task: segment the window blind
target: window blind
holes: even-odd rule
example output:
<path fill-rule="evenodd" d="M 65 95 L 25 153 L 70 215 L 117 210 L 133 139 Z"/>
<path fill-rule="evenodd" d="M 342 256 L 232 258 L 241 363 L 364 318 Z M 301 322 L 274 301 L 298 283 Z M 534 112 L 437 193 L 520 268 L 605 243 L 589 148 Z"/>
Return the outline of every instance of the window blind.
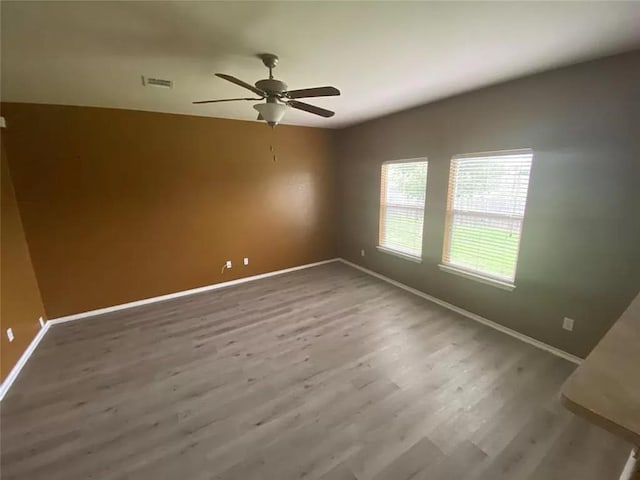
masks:
<path fill-rule="evenodd" d="M 443 263 L 475 274 L 513 283 L 515 278 L 523 220 L 526 204 L 533 153 L 529 150 L 514 152 L 502 152 L 491 154 L 465 155 L 454 157 L 451 162 L 448 193 L 445 239 L 443 251 Z"/>
<path fill-rule="evenodd" d="M 380 210 L 379 229 L 379 246 L 397 252 L 420 258 L 422 253 L 422 240 L 425 204 L 427 173 L 427 160 L 422 160 L 388 162 L 382 165 L 381 176 Z"/>

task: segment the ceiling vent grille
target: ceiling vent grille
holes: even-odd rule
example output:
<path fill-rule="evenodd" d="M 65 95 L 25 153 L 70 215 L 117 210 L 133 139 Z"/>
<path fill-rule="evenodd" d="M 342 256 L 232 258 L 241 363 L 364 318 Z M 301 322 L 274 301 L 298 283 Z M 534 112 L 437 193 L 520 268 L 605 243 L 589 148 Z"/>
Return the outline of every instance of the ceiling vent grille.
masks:
<path fill-rule="evenodd" d="M 169 88 L 169 89 L 173 87 L 173 81 L 171 80 L 162 79 L 142 76 L 142 82 L 143 86 L 147 86 L 163 88 Z"/>

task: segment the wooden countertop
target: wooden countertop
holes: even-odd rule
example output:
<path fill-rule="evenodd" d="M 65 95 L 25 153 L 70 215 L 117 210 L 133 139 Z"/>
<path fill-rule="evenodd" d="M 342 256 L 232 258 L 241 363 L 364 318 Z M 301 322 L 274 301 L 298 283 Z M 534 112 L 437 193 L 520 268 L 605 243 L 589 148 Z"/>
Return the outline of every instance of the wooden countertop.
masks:
<path fill-rule="evenodd" d="M 577 414 L 638 446 L 640 442 L 640 293 L 619 319 L 584 361 L 569 378 L 562 388 L 562 401 L 567 408 Z"/>

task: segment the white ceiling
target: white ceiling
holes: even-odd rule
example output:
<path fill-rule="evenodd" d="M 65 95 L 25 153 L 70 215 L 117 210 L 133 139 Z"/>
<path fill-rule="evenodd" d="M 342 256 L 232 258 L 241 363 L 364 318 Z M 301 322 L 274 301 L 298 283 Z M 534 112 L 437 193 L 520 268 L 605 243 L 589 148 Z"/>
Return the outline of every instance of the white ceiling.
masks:
<path fill-rule="evenodd" d="M 196 106 L 189 103 L 194 100 L 250 96 L 250 92 L 213 76 L 214 72 L 228 73 L 251 83 L 266 76 L 266 70 L 254 54 L 272 51 L 280 56 L 280 64 L 274 73 L 292 88 L 333 85 L 342 90 L 342 97 L 308 100 L 337 112 L 331 120 L 292 110 L 287 113 L 285 124 L 339 127 L 476 88 L 539 71 L 640 47 L 640 2 L 266 2 L 16 2 L 2 1 L 2 100 L 9 101 L 98 106 L 254 120 L 256 116 L 250 101 Z M 175 81 L 173 90 L 142 87 L 141 74 Z"/>

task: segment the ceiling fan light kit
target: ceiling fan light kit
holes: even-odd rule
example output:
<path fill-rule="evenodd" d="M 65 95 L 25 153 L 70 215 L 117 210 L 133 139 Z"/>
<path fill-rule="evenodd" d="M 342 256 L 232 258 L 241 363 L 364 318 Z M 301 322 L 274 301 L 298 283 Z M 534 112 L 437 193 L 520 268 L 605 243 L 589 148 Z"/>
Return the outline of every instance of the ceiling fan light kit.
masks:
<path fill-rule="evenodd" d="M 281 121 L 285 114 L 287 109 L 287 105 L 280 103 L 275 102 L 271 103 L 260 103 L 253 106 L 259 113 L 259 119 L 266 121 L 269 125 L 273 127 Z"/>
<path fill-rule="evenodd" d="M 214 103 L 232 101 L 246 101 L 265 100 L 265 103 L 254 104 L 254 108 L 259 112 L 257 120 L 263 120 L 274 128 L 281 121 L 289 107 L 304 111 L 327 118 L 332 117 L 335 112 L 309 104 L 295 100 L 301 98 L 332 96 L 337 96 L 341 94 L 337 88 L 328 86 L 324 87 L 318 87 L 296 90 L 288 90 L 287 84 L 280 80 L 273 78 L 273 70 L 277 65 L 279 60 L 277 56 L 272 54 L 262 54 L 258 56 L 269 70 L 269 78 L 257 81 L 254 86 L 230 75 L 216 73 L 215 75 L 221 78 L 253 92 L 259 98 L 240 98 L 213 100 L 197 101 L 192 103 L 199 104 Z"/>

